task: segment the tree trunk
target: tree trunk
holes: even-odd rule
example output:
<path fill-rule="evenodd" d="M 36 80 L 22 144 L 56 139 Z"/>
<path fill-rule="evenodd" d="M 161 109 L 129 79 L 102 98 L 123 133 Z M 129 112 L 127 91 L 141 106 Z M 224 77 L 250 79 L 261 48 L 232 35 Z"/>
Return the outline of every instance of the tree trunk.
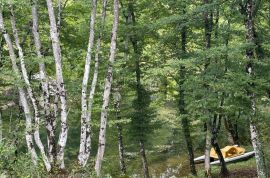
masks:
<path fill-rule="evenodd" d="M 86 160 L 88 159 L 90 155 L 91 145 L 91 126 L 92 112 L 94 100 L 95 91 L 98 78 L 99 62 L 101 47 L 101 43 L 103 32 L 106 14 L 106 12 L 107 0 L 103 0 L 103 4 L 101 21 L 101 25 L 98 39 L 97 41 L 95 59 L 95 64 L 93 77 L 90 90 L 88 108 L 88 112 L 86 120 L 87 125 L 86 126 L 86 146 L 85 150 Z"/>
<path fill-rule="evenodd" d="M 124 175 L 126 174 L 126 168 L 124 156 L 124 146 L 123 142 L 122 127 L 121 123 L 117 123 L 116 125 L 118 134 L 118 144 L 119 160 L 120 170 L 123 176 Z M 117 87 L 116 85 L 115 89 L 116 91 L 114 93 L 114 107 L 116 114 L 116 121 L 120 121 L 121 118 L 120 113 L 120 108 L 121 96 L 118 85 Z"/>
<path fill-rule="evenodd" d="M 130 35 L 130 40 L 132 44 L 134 52 L 135 58 L 135 64 L 136 82 L 136 87 L 137 99 L 138 103 L 142 102 L 144 97 L 142 94 L 141 76 L 140 61 L 142 50 L 141 45 L 138 44 L 138 37 L 135 31 L 134 33 L 131 37 Z M 143 170 L 144 176 L 145 178 L 149 178 L 150 177 L 149 174 L 147 161 L 145 151 L 144 143 L 143 139 L 145 138 L 140 138 L 139 142 L 141 159 L 142 159 Z M 136 24 L 135 14 L 134 11 L 133 2 L 131 1 L 129 1 L 128 8 L 128 15 L 130 16 L 132 23 L 133 26 L 137 25 Z M 142 109 L 141 106 L 138 106 L 137 111 L 140 114 Z M 144 133 L 140 133 L 143 135 L 144 135 Z"/>
<path fill-rule="evenodd" d="M 209 178 L 211 178 L 212 177 L 211 172 L 210 162 L 210 158 L 211 142 L 211 124 L 208 122 L 207 121 L 206 128 L 206 136 L 205 151 L 205 160 L 204 164 L 205 168 L 205 176 Z"/>
<path fill-rule="evenodd" d="M 64 161 L 64 150 L 66 145 L 68 129 L 67 122 L 67 113 L 66 94 L 65 87 L 63 77 L 62 70 L 61 51 L 59 37 L 59 33 L 57 32 L 57 28 L 55 16 L 53 7 L 52 0 L 46 0 L 49 17 L 50 25 L 50 33 L 52 44 L 54 59 L 55 59 L 56 73 L 57 88 L 58 90 L 61 103 L 61 129 L 58 142 L 57 165 L 58 164 L 62 170 L 63 169 L 65 168 Z"/>
<path fill-rule="evenodd" d="M 230 118 L 227 117 L 229 116 L 225 116 L 224 119 L 224 124 L 227 131 L 228 136 L 228 140 L 231 145 L 239 145 L 237 133 L 234 123 L 233 125 L 232 122 Z"/>
<path fill-rule="evenodd" d="M 149 172 L 148 169 L 148 165 L 145 152 L 144 142 L 141 140 L 139 141 L 140 147 L 140 152 L 143 166 L 144 178 L 150 178 Z"/>
<path fill-rule="evenodd" d="M 205 155 L 205 176 L 207 177 L 211 177 L 210 157 L 211 143 L 211 126 L 210 121 L 206 121 L 206 136 Z M 209 15 L 209 10 L 205 10 L 204 15 L 204 25 L 205 25 L 204 29 L 205 35 L 205 48 L 208 49 L 211 47 L 211 40 L 212 22 L 213 18 L 212 11 Z M 210 63 L 208 58 L 206 58 L 206 61 L 204 67 L 206 73 L 207 68 Z M 205 5 L 209 4 L 209 0 L 203 0 L 203 1 Z M 207 91 L 209 91 L 208 86 L 206 86 Z"/>
<path fill-rule="evenodd" d="M 63 0 L 57 0 L 57 9 L 58 7 L 57 16 L 57 28 L 59 35 L 60 33 L 61 28 L 61 24 L 62 18 L 61 20 L 62 16 L 61 18 L 62 14 L 62 2 L 61 1 Z"/>
<path fill-rule="evenodd" d="M 106 131 L 108 112 L 109 103 L 111 88 L 113 77 L 113 66 L 115 58 L 116 50 L 116 42 L 118 26 L 119 18 L 119 2 L 118 0 L 114 0 L 114 16 L 111 41 L 110 49 L 109 64 L 106 77 L 105 80 L 103 98 L 103 102 L 101 114 L 101 119 L 99 137 L 98 151 L 96 159 L 95 168 L 96 172 L 99 177 L 101 177 L 101 168 L 104 155 L 106 139 Z"/>
<path fill-rule="evenodd" d="M 33 164 L 36 166 L 37 164 L 37 155 L 34 146 L 32 132 L 32 120 L 31 113 L 29 108 L 24 90 L 19 86 L 18 88 L 19 92 L 19 96 L 21 105 L 22 105 L 26 120 L 26 131 L 25 136 L 28 150 L 31 156 Z M 8 47 L 9 54 L 12 64 L 12 68 L 16 76 L 19 80 L 23 80 L 22 79 L 20 72 L 16 63 L 16 56 L 14 51 L 12 42 L 9 35 L 6 30 L 4 24 L 2 10 L 2 8 L 0 8 L 0 28 L 2 32 Z"/>
<path fill-rule="evenodd" d="M 27 89 L 28 96 L 29 96 L 33 106 L 34 110 L 35 123 L 34 134 L 34 138 L 37 145 L 40 151 L 46 168 L 48 172 L 51 170 L 51 165 L 45 152 L 45 150 L 42 142 L 41 142 L 39 130 L 40 118 L 40 113 L 38 107 L 37 101 L 34 95 L 32 87 L 31 87 L 29 79 L 27 73 L 26 67 L 24 61 L 24 56 L 20 43 L 18 32 L 16 27 L 16 23 L 15 16 L 13 9 L 12 4 L 8 4 L 10 5 L 10 10 L 11 14 L 10 19 L 11 17 L 11 22 L 13 31 L 13 35 L 15 39 L 15 43 L 18 50 L 21 66 L 22 75 L 26 85 Z"/>
<path fill-rule="evenodd" d="M 96 14 L 97 0 L 93 0 L 92 3 L 92 8 L 90 24 L 90 29 L 88 45 L 87 52 L 85 60 L 85 66 L 83 80 L 82 85 L 81 104 L 81 129 L 80 142 L 80 146 L 78 158 L 78 161 L 81 166 L 85 166 L 86 163 L 88 158 L 85 152 L 86 150 L 86 142 L 87 132 L 86 130 L 89 124 L 88 117 L 88 110 L 91 108 L 87 108 L 87 89 L 90 71 L 91 58 L 92 54 L 92 50 L 94 43 L 94 30 L 96 18 Z"/>
<path fill-rule="evenodd" d="M 122 125 L 118 123 L 116 126 L 117 126 L 118 136 L 118 145 L 119 159 L 119 163 L 121 172 L 124 176 L 126 173 L 126 167 L 124 155 L 124 147 L 123 140 L 122 129 Z"/>
<path fill-rule="evenodd" d="M 251 104 L 250 110 L 251 112 L 249 120 L 250 120 L 250 127 L 251 139 L 254 151 L 255 151 L 255 157 L 257 168 L 258 177 L 263 178 L 268 177 L 264 155 L 259 138 L 259 136 L 256 124 L 256 101 L 255 92 L 251 91 L 255 84 L 253 83 L 249 83 L 248 96 L 250 98 Z M 246 29 L 246 41 L 249 43 L 256 44 L 255 41 L 255 34 L 254 19 L 256 14 L 255 9 L 255 4 L 254 0 L 248 0 L 246 3 L 245 7 L 246 7 L 245 11 L 246 15 L 245 23 Z M 255 74 L 253 65 L 255 58 L 254 51 L 252 47 L 250 47 L 246 50 L 246 54 L 247 62 L 246 71 L 250 78 L 252 78 Z"/>
<path fill-rule="evenodd" d="M 185 66 L 180 66 L 179 75 L 180 73 L 179 92 L 179 110 L 180 114 L 182 117 L 181 122 L 183 130 L 184 136 L 186 142 L 189 158 L 189 164 L 192 175 L 196 176 L 197 174 L 194 160 L 194 156 L 193 149 L 192 140 L 190 134 L 189 123 L 185 103 L 185 95 L 184 93 L 185 91 L 183 86 L 185 81 L 186 76 L 186 71 Z M 182 44 L 183 57 L 185 57 L 186 53 L 186 43 L 187 31 L 186 27 L 183 27 L 181 32 Z M 184 13 L 185 15 L 185 11 L 184 9 Z"/>
<path fill-rule="evenodd" d="M 32 27 L 32 31 L 34 39 L 35 48 L 37 56 L 40 60 L 39 65 L 39 71 L 41 84 L 44 106 L 43 104 L 45 114 L 46 124 L 47 133 L 48 147 L 48 156 L 51 163 L 53 163 L 56 157 L 56 142 L 55 133 L 56 129 L 54 125 L 52 124 L 55 119 L 51 113 L 50 112 L 50 98 L 48 82 L 45 66 L 44 62 L 42 62 L 43 58 L 43 56 L 41 52 L 41 42 L 39 33 L 38 22 L 37 0 L 32 0 L 32 19 L 33 23 Z"/>
<path fill-rule="evenodd" d="M 228 170 L 221 151 L 217 141 L 217 138 L 220 127 L 219 127 L 222 117 L 221 119 L 221 115 L 217 116 L 215 113 L 214 118 L 212 125 L 212 133 L 211 144 L 213 147 L 218 156 L 218 158 L 221 164 L 221 168 L 220 175 L 223 177 L 227 177 L 229 175 L 229 171 Z M 221 106 L 223 105 L 222 103 Z"/>

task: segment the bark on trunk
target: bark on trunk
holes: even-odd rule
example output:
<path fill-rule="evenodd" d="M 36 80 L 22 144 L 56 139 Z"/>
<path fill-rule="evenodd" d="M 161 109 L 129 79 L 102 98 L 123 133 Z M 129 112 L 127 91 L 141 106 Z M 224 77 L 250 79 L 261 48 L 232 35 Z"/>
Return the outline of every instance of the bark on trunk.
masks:
<path fill-rule="evenodd" d="M 42 62 L 43 56 L 41 52 L 41 42 L 39 33 L 38 22 L 37 0 L 32 0 L 32 31 L 34 40 L 35 48 L 37 56 L 40 60 L 39 65 L 39 71 L 41 84 L 43 101 L 43 105 L 45 114 L 46 124 L 47 133 L 48 147 L 48 154 L 49 160 L 52 164 L 53 163 L 56 157 L 55 152 L 56 152 L 56 148 L 55 127 L 52 123 L 52 122 L 55 118 L 53 116 L 50 111 L 50 98 L 48 81 L 44 62 Z"/>
<path fill-rule="evenodd" d="M 258 177 L 263 178 L 268 177 L 265 160 L 264 155 L 259 137 L 259 136 L 256 124 L 256 100 L 255 93 L 251 91 L 255 84 L 253 83 L 249 83 L 248 96 L 250 98 L 251 104 L 250 110 L 251 112 L 249 120 L 250 120 L 250 127 L 251 139 L 254 151 L 255 151 L 255 157 L 257 168 Z M 245 5 L 246 9 L 245 13 L 246 15 L 245 24 L 247 32 L 246 33 L 246 39 L 248 43 L 256 44 L 255 41 L 255 34 L 254 19 L 256 14 L 255 9 L 255 3 L 257 3 L 253 0 L 248 0 Z M 255 74 L 253 65 L 255 58 L 254 52 L 253 48 L 248 48 L 246 51 L 247 64 L 246 69 L 247 74 L 252 78 Z"/>
<path fill-rule="evenodd" d="M 220 127 L 219 127 L 221 120 L 221 115 L 217 116 L 218 115 L 214 115 L 214 119 L 212 125 L 212 133 L 211 144 L 213 147 L 218 156 L 218 158 L 221 164 L 221 168 L 220 175 L 223 177 L 225 177 L 229 175 L 229 171 L 228 170 L 223 156 L 217 141 L 217 138 L 219 130 Z M 223 105 L 222 103 L 221 106 Z"/>
<path fill-rule="evenodd" d="M 101 114 L 101 119 L 99 137 L 98 151 L 96 159 L 95 168 L 96 172 L 99 177 L 101 176 L 101 171 L 102 161 L 104 156 L 106 137 L 106 130 L 108 113 L 109 101 L 111 89 L 112 82 L 113 76 L 112 78 L 113 72 L 113 64 L 115 59 L 116 47 L 116 42 L 118 26 L 119 18 L 119 2 L 118 0 L 114 0 L 114 18 L 112 32 L 111 42 L 110 49 L 109 64 L 105 81 L 103 97 L 103 102 Z"/>
<path fill-rule="evenodd" d="M 253 148 L 255 152 L 255 157 L 257 169 L 258 177 L 260 178 L 264 178 L 268 177 L 265 160 L 264 158 L 264 154 L 262 150 L 262 146 L 260 141 L 259 138 L 258 132 L 256 124 L 251 121 L 250 124 L 251 141 L 252 141 Z"/>
<path fill-rule="evenodd" d="M 189 123 L 185 103 L 185 99 L 184 88 L 183 86 L 185 81 L 186 75 L 186 70 L 184 66 L 180 66 L 179 75 L 180 73 L 179 92 L 179 111 L 182 116 L 181 122 L 185 139 L 187 147 L 189 158 L 189 164 L 192 175 L 196 176 L 197 174 L 194 160 L 194 156 L 193 149 L 192 140 L 190 134 Z M 184 54 L 183 57 L 185 57 L 186 51 L 186 41 L 187 31 L 186 27 L 183 27 L 181 33 L 182 42 L 181 40 L 182 50 Z M 185 15 L 185 11 L 184 9 L 184 13 Z"/>
<path fill-rule="evenodd" d="M 26 85 L 28 95 L 32 103 L 32 104 L 34 111 L 35 124 L 34 133 L 34 138 L 37 145 L 41 153 L 43 161 L 48 172 L 51 170 L 51 165 L 45 152 L 45 150 L 42 142 L 41 142 L 39 130 L 40 118 L 40 113 L 38 108 L 38 104 L 35 96 L 34 95 L 33 90 L 30 84 L 29 77 L 28 79 L 27 70 L 24 61 L 24 56 L 20 43 L 18 32 L 16 26 L 16 22 L 15 15 L 13 9 L 12 4 L 9 4 L 10 8 L 11 16 L 10 15 L 11 21 L 11 23 L 13 31 L 13 35 L 15 39 L 15 43 L 18 50 L 21 67 L 22 74 L 24 81 Z M 9 3 L 11 3 L 10 0 Z"/>
<path fill-rule="evenodd" d="M 237 133 L 235 126 L 230 119 L 230 117 L 229 119 L 227 115 L 224 119 L 224 124 L 227 131 L 228 136 L 228 140 L 231 145 L 239 145 Z"/>
<path fill-rule="evenodd" d="M 206 121 L 206 136 L 205 155 L 205 176 L 207 177 L 211 177 L 211 173 L 210 158 L 211 140 L 211 126 L 210 121 Z M 208 49 L 211 47 L 211 40 L 212 24 L 213 18 L 212 11 L 210 14 L 208 8 L 204 13 L 204 22 L 205 28 L 204 26 L 205 36 L 205 48 Z M 209 58 L 206 58 L 205 67 L 204 65 L 205 73 L 210 63 Z M 203 1 L 205 5 L 209 4 L 209 0 L 203 0 Z M 207 90 L 208 91 L 209 91 L 208 86 L 205 86 Z"/>
<path fill-rule="evenodd" d="M 138 37 L 135 31 L 134 34 L 130 36 L 130 40 L 132 44 L 134 52 L 135 58 L 135 64 L 136 82 L 136 87 L 137 99 L 139 103 L 142 102 L 144 96 L 142 94 L 142 88 L 143 88 L 141 84 L 141 75 L 140 62 L 140 58 L 142 53 L 142 49 L 141 45 L 138 44 Z M 147 178 L 151 177 L 149 175 L 149 174 L 147 161 L 145 151 L 144 143 L 143 139 L 145 138 L 140 138 L 139 142 L 140 152 L 141 157 L 142 161 L 144 177 Z M 130 16 L 133 27 L 134 26 L 136 25 L 135 13 L 134 12 L 133 2 L 131 1 L 129 1 L 128 14 L 128 16 Z M 141 108 L 137 108 L 137 112 L 140 113 Z M 144 133 L 141 134 L 144 135 Z"/>
<path fill-rule="evenodd" d="M 57 9 L 58 7 L 57 16 L 57 25 L 58 33 L 60 34 L 61 27 L 61 23 L 62 19 L 61 20 L 62 12 L 62 2 L 61 1 L 63 0 L 57 0 Z"/>
<path fill-rule="evenodd" d="M 60 167 L 60 169 L 64 169 L 65 168 L 64 161 L 64 150 L 66 145 L 68 129 L 67 120 L 67 110 L 66 93 L 63 76 L 62 71 L 61 51 L 59 38 L 59 34 L 57 30 L 57 28 L 55 16 L 53 7 L 52 0 L 46 0 L 49 17 L 50 25 L 50 35 L 52 43 L 53 53 L 55 61 L 56 72 L 56 76 L 57 88 L 58 90 L 61 103 L 61 128 L 58 143 L 57 163 Z"/>
<path fill-rule="evenodd" d="M 122 134 L 122 125 L 118 123 L 117 125 L 118 135 L 118 145 L 119 159 L 119 163 L 121 172 L 124 176 L 126 173 L 126 167 L 124 153 L 123 135 Z"/>
<path fill-rule="evenodd" d="M 148 163 L 146 157 L 144 143 L 141 139 L 139 142 L 140 146 L 140 152 L 142 160 L 143 167 L 144 177 L 145 178 L 150 178 L 149 172 L 148 169 Z"/>
<path fill-rule="evenodd" d="M 106 13 L 107 0 L 103 0 L 102 14 L 101 19 L 101 25 L 99 35 L 97 42 L 96 48 L 95 61 L 94 73 L 91 85 L 90 93 L 89 95 L 88 112 L 86 122 L 87 123 L 86 130 L 86 143 L 85 154 L 87 159 L 88 159 L 90 155 L 91 145 L 91 126 L 92 112 L 94 100 L 95 91 L 98 78 L 99 62 L 100 55 L 101 49 L 101 42 L 103 34 L 104 25 L 105 21 Z"/>
<path fill-rule="evenodd" d="M 78 162 L 81 166 L 85 166 L 86 163 L 88 158 L 85 152 L 86 150 L 87 128 L 88 122 L 87 120 L 88 116 L 87 100 L 87 89 L 90 71 L 91 58 L 92 54 L 92 50 L 94 43 L 94 30 L 96 18 L 96 14 L 97 0 L 93 0 L 92 3 L 92 8 L 90 24 L 90 29 L 88 45 L 87 52 L 85 60 L 85 66 L 83 80 L 82 84 L 81 103 L 81 127 L 80 142 L 80 146 L 78 158 Z"/>
<path fill-rule="evenodd" d="M 124 147 L 123 140 L 122 129 L 122 125 L 119 123 L 116 124 L 118 135 L 118 144 L 119 160 L 120 170 L 123 175 L 127 174 L 126 173 L 126 168 L 124 156 Z M 114 107 L 116 114 L 116 118 L 118 122 L 121 119 L 120 112 L 121 95 L 118 87 L 116 87 L 115 90 L 116 90 L 114 94 Z"/>
<path fill-rule="evenodd" d="M 205 176 L 209 178 L 211 178 L 212 177 L 211 172 L 210 162 L 210 158 L 211 142 L 211 124 L 208 122 L 207 121 L 206 128 L 206 136 L 205 151 L 205 160 L 204 164 L 205 168 Z"/>
<path fill-rule="evenodd" d="M 19 92 L 19 96 L 21 105 L 22 105 L 26 120 L 26 131 L 25 135 L 28 151 L 30 153 L 32 160 L 33 163 L 36 167 L 37 163 L 37 155 L 34 146 L 32 132 L 32 119 L 31 114 L 27 101 L 25 93 L 22 87 L 19 86 L 18 88 Z M 0 28 L 7 44 L 10 58 L 12 63 L 12 68 L 16 76 L 19 80 L 22 80 L 21 74 L 16 63 L 16 56 L 14 51 L 12 42 L 9 35 L 6 30 L 5 28 L 3 18 L 2 9 L 0 6 Z"/>

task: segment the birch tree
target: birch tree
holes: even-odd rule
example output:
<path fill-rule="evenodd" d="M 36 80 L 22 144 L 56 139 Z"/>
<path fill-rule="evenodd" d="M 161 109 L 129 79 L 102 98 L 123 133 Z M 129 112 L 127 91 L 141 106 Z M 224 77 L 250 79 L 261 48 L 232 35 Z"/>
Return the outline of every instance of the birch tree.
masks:
<path fill-rule="evenodd" d="M 125 162 L 123 138 L 122 127 L 121 123 L 119 123 L 119 122 L 121 118 L 120 114 L 121 110 L 120 108 L 122 97 L 120 93 L 120 87 L 117 85 L 114 89 L 113 97 L 114 103 L 115 116 L 117 120 L 116 122 L 117 122 L 116 124 L 118 136 L 118 146 L 119 162 L 120 170 L 123 176 L 124 175 L 126 174 L 126 166 Z"/>
<path fill-rule="evenodd" d="M 254 91 L 252 91 L 252 88 L 256 85 L 252 82 L 249 83 L 248 96 L 249 98 L 251 103 L 250 110 L 251 112 L 249 117 L 250 127 L 251 140 L 253 148 L 255 152 L 255 157 L 257 169 L 257 173 L 259 178 L 264 178 L 268 177 L 266 165 L 264 155 L 262 148 L 261 142 L 259 138 L 259 134 L 256 122 L 256 114 L 257 110 L 256 101 L 256 97 Z M 247 2 L 241 5 L 242 11 L 244 12 L 245 16 L 246 38 L 246 40 L 248 43 L 256 45 L 255 40 L 255 32 L 254 19 L 259 6 L 260 1 L 258 0 L 247 0 Z M 247 61 L 246 70 L 247 75 L 252 79 L 254 75 L 256 75 L 254 68 L 254 63 L 256 59 L 254 49 L 250 46 L 246 51 L 246 57 Z"/>
<path fill-rule="evenodd" d="M 92 8 L 90 24 L 90 29 L 88 45 L 85 61 L 85 67 L 84 72 L 82 85 L 81 102 L 81 127 L 80 146 L 78 160 L 79 164 L 84 166 L 86 164 L 88 157 L 87 159 L 86 150 L 86 143 L 87 135 L 90 133 L 87 133 L 87 128 L 89 124 L 88 113 L 88 109 L 90 109 L 91 108 L 87 108 L 87 89 L 90 71 L 91 58 L 92 54 L 92 50 L 94 43 L 94 32 L 96 17 L 97 0 L 93 0 L 92 3 Z"/>
<path fill-rule="evenodd" d="M 106 138 L 106 131 L 108 112 L 109 103 L 111 88 L 113 77 L 113 65 L 115 60 L 116 48 L 117 34 L 119 18 L 119 2 L 118 0 L 114 0 L 114 18 L 113 23 L 111 40 L 110 49 L 109 62 L 106 76 L 105 80 L 103 98 L 103 102 L 101 114 L 101 118 L 99 135 L 98 150 L 96 158 L 95 167 L 96 172 L 99 177 L 101 177 L 101 168 L 105 150 Z"/>
<path fill-rule="evenodd" d="M 40 110 L 39 112 L 37 101 L 35 96 L 34 95 L 33 90 L 30 84 L 29 78 L 28 77 L 28 73 L 25 64 L 24 60 L 24 56 L 23 51 L 20 44 L 20 41 L 16 24 L 15 13 L 14 15 L 13 7 L 10 1 L 9 0 L 10 11 L 11 16 L 10 16 L 12 28 L 13 30 L 13 34 L 15 41 L 16 46 L 18 50 L 21 67 L 22 74 L 24 81 L 26 85 L 28 95 L 31 101 L 34 111 L 35 124 L 34 131 L 34 136 L 35 142 L 37 145 L 41 153 L 44 163 L 48 172 L 49 171 L 51 170 L 51 166 L 48 159 L 47 155 L 46 155 L 44 147 L 42 142 L 41 142 L 39 130 L 40 120 Z"/>
<path fill-rule="evenodd" d="M 210 178 L 211 176 L 210 158 L 211 140 L 211 121 L 206 121 L 205 125 L 206 127 L 206 134 L 205 153 L 205 164 L 204 162 L 205 170 L 205 176 Z M 204 30 L 205 34 L 205 48 L 208 49 L 211 47 L 211 32 L 212 16 L 208 9 L 206 9 L 204 13 L 204 22 L 205 26 Z M 203 70 L 206 70 L 209 64 L 209 59 L 206 59 L 205 65 L 204 67 L 205 69 Z M 203 0 L 203 1 L 205 5 L 209 4 L 209 1 L 207 0 Z M 210 90 L 206 88 L 208 87 L 206 86 L 205 86 L 206 90 Z M 208 115 L 210 114 L 208 113 L 207 113 Z"/>
<path fill-rule="evenodd" d="M 101 18 L 101 22 L 99 35 L 97 40 L 95 57 L 95 61 L 94 72 L 91 85 L 88 101 L 88 110 L 86 116 L 86 138 L 85 147 L 84 160 L 84 164 L 82 165 L 85 165 L 90 155 L 91 145 L 91 128 L 92 110 L 93 104 L 97 81 L 98 81 L 98 76 L 99 64 L 101 48 L 101 42 L 103 34 L 104 25 L 105 21 L 106 13 L 107 0 L 103 0 L 102 13 Z"/>
<path fill-rule="evenodd" d="M 23 109 L 26 121 L 26 130 L 25 135 L 28 151 L 30 153 L 32 160 L 33 164 L 36 166 L 38 162 L 37 159 L 37 155 L 34 146 L 32 127 L 32 118 L 29 106 L 27 100 L 25 92 L 21 85 L 18 86 L 19 95 L 19 99 Z M 20 80 L 22 80 L 22 77 L 16 62 L 16 57 L 11 39 L 5 28 L 2 10 L 2 7 L 0 7 L 0 28 L 5 39 L 6 43 L 8 47 L 9 55 L 11 60 L 13 72 L 14 72 L 16 77 Z"/>
<path fill-rule="evenodd" d="M 56 121 L 54 115 L 50 111 L 50 97 L 48 80 L 45 68 L 45 65 L 43 61 L 44 56 L 42 55 L 41 50 L 41 42 L 39 33 L 38 16 L 37 4 L 37 0 L 33 0 L 31 1 L 32 5 L 32 30 L 34 41 L 35 48 L 37 56 L 39 60 L 39 72 L 41 84 L 43 101 L 43 106 L 45 114 L 46 123 L 46 127 L 48 136 L 47 135 L 48 145 L 48 153 L 49 159 L 51 163 L 55 160 L 56 154 L 56 137 L 55 133 L 56 129 Z"/>
<path fill-rule="evenodd" d="M 60 115 L 61 121 L 61 128 L 58 143 L 57 164 L 59 164 L 61 169 L 64 169 L 65 165 L 64 164 L 64 150 L 66 145 L 68 129 L 67 120 L 67 108 L 66 93 L 62 70 L 61 50 L 60 45 L 59 34 L 57 30 L 56 20 L 53 7 L 52 0 L 46 0 L 49 17 L 50 25 L 50 35 L 52 43 L 53 53 L 55 61 L 57 89 L 59 93 L 59 96 L 61 104 L 61 117 Z"/>

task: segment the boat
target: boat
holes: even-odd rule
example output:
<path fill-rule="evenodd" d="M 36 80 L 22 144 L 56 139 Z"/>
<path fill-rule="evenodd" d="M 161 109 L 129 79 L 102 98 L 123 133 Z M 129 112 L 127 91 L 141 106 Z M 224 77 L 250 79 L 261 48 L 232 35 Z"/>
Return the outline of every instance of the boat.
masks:
<path fill-rule="evenodd" d="M 239 161 L 246 160 L 254 156 L 255 154 L 255 152 L 254 151 L 246 152 L 245 154 L 245 150 L 244 148 L 237 146 L 239 145 L 235 145 L 233 146 L 227 146 L 222 149 L 221 150 L 223 156 L 226 163 L 235 162 Z M 219 165 L 220 163 L 220 161 L 218 159 L 218 158 L 217 154 L 216 154 L 214 149 L 212 148 L 210 152 L 210 159 L 211 165 Z M 205 154 L 194 159 L 195 164 L 199 164 L 204 162 L 205 158 Z"/>
<path fill-rule="evenodd" d="M 246 160 L 254 156 L 255 154 L 255 152 L 254 151 L 250 151 L 250 152 L 245 153 L 241 155 L 229 158 L 225 158 L 224 161 L 227 163 L 231 163 L 235 162 L 242 161 Z M 210 163 L 212 165 L 220 165 L 220 160 L 217 160 Z"/>

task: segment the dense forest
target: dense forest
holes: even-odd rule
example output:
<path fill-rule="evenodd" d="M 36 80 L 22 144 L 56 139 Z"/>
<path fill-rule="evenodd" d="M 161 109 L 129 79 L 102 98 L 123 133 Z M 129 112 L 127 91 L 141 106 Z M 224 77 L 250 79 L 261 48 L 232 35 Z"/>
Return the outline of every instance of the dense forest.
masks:
<path fill-rule="evenodd" d="M 0 15 L 0 29 L 2 33 L 0 40 L 0 177 L 131 177 L 135 178 L 204 177 L 253 177 L 266 178 L 270 176 L 270 150 L 268 146 L 270 137 L 270 0 L 77 0 L 1 0 Z M 236 148 L 231 159 L 240 159 L 249 152 L 251 156 L 247 159 L 229 163 L 230 157 L 223 151 L 227 148 Z M 203 155 L 203 159 L 198 163 L 195 158 Z M 238 153 L 237 148 L 245 151 Z M 213 164 L 218 161 L 218 165 Z"/>

